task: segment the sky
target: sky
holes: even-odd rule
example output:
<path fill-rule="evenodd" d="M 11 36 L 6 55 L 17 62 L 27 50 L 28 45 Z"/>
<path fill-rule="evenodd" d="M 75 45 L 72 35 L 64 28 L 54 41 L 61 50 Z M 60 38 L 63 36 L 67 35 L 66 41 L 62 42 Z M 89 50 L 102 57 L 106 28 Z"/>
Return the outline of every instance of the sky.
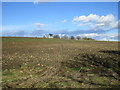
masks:
<path fill-rule="evenodd" d="M 67 35 L 68 36 L 77 36 L 93 38 L 97 40 L 114 41 L 118 40 L 118 22 L 119 24 L 118 15 L 118 3 L 116 2 L 48 2 L 44 3 L 44 2 L 39 3 L 27 2 L 2 2 L 2 36 L 9 36 L 28 37 L 40 37 L 48 34 L 51 33 L 55 35 L 59 34 L 61 36 Z"/>

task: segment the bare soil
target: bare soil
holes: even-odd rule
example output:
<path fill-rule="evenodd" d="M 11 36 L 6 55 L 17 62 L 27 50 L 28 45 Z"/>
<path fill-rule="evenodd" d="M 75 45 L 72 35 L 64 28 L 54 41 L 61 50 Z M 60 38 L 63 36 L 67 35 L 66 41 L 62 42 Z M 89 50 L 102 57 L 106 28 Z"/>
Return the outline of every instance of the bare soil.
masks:
<path fill-rule="evenodd" d="M 3 73 L 2 80 L 3 88 L 120 88 L 120 58 L 119 60 L 120 52 L 118 46 L 119 42 L 96 41 L 74 40 L 49 39 L 33 38 L 22 38 L 8 37 L 4 37 L 2 42 L 2 75 Z"/>

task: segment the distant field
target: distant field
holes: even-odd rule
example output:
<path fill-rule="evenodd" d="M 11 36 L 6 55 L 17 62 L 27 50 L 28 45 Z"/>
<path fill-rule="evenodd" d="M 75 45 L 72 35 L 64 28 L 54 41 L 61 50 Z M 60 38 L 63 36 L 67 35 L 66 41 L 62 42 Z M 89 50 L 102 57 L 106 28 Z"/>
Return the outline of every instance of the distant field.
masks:
<path fill-rule="evenodd" d="M 118 49 L 118 42 L 99 41 L 95 41 L 77 40 L 72 40 L 54 39 L 32 38 L 6 37 L 2 38 L 2 55 L 3 83 L 3 87 L 6 88 L 108 88 L 112 87 L 116 88 L 120 88 L 120 62 L 119 55 L 120 57 L 120 52 Z"/>

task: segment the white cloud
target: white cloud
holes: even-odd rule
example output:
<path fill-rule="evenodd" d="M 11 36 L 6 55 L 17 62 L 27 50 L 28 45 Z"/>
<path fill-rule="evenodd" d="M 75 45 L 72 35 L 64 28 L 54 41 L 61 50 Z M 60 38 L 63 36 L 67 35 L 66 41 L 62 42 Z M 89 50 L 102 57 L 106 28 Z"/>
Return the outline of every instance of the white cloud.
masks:
<path fill-rule="evenodd" d="M 118 22 L 118 27 L 120 30 L 120 19 Z"/>
<path fill-rule="evenodd" d="M 99 40 L 102 41 L 119 41 L 117 39 L 113 39 L 107 38 L 103 38 Z"/>
<path fill-rule="evenodd" d="M 68 21 L 66 20 L 62 20 L 63 23 L 66 23 Z"/>
<path fill-rule="evenodd" d="M 45 30 L 47 29 L 36 28 L 38 29 L 34 29 L 37 30 Z"/>
<path fill-rule="evenodd" d="M 91 29 L 96 29 L 94 30 L 101 29 L 105 30 L 108 29 L 106 30 L 110 29 L 114 29 L 118 28 L 118 21 L 116 21 L 114 16 L 111 14 L 109 14 L 105 16 L 100 16 L 95 14 L 91 14 L 87 16 L 78 16 L 74 18 L 73 17 L 73 21 L 76 25 L 77 23 L 77 26 L 86 26 L 84 25 L 91 27 Z"/>
<path fill-rule="evenodd" d="M 92 23 L 81 23 L 76 26 L 81 26 L 92 25 Z"/>
<path fill-rule="evenodd" d="M 43 24 L 38 22 L 33 24 L 36 25 L 38 27 L 42 27 L 47 25 L 48 24 Z"/>
<path fill-rule="evenodd" d="M 32 0 L 34 4 L 38 4 L 38 3 L 48 3 L 48 2 L 55 2 L 55 0 Z M 20 1 L 22 1 L 20 0 Z M 9 0 L 8 0 L 9 1 Z M 19 1 L 19 0 L 18 1 Z M 23 0 L 24 1 L 24 0 Z"/>
<path fill-rule="evenodd" d="M 108 33 L 106 34 L 98 34 L 102 37 L 108 37 L 113 38 L 118 36 L 118 33 Z"/>
<path fill-rule="evenodd" d="M 85 37 L 92 38 L 105 41 L 118 41 L 118 33 L 114 33 L 104 34 L 106 33 L 102 34 L 93 33 L 90 33 L 86 34 L 80 34 L 76 36 Z"/>
<path fill-rule="evenodd" d="M 40 2 L 36 1 L 33 1 L 34 4 L 38 4 Z"/>
<path fill-rule="evenodd" d="M 92 38 L 98 36 L 100 35 L 96 33 L 90 33 L 88 34 L 80 34 L 77 36 L 86 37 Z"/>
<path fill-rule="evenodd" d="M 28 25 L 4 25 L 6 26 L 2 26 L 1 28 L 3 31 L 12 30 L 12 31 L 15 30 L 22 29 L 28 27 Z"/>
<path fill-rule="evenodd" d="M 2 26 L 0 26 L 0 31 L 2 31 Z"/>
<path fill-rule="evenodd" d="M 113 22 L 115 18 L 112 14 L 109 14 L 105 16 L 100 16 L 95 14 L 91 14 L 87 16 L 79 16 L 74 18 L 73 20 L 76 21 L 80 21 L 87 22 L 92 21 L 100 23 L 102 23 L 107 22 L 105 23 Z"/>

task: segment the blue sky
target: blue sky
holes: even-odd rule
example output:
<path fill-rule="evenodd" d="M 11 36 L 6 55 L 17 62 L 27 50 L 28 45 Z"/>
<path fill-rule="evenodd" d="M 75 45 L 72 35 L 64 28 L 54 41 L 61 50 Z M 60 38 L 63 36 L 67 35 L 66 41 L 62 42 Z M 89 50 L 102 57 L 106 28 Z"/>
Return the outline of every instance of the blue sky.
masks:
<path fill-rule="evenodd" d="M 63 35 L 65 34 L 69 36 L 74 35 L 74 36 L 89 37 L 99 40 L 117 40 L 118 28 L 117 30 L 118 18 L 118 3 L 116 2 L 57 2 L 43 3 L 23 2 L 3 2 L 2 5 L 2 18 L 3 36 L 27 36 L 31 37 L 42 36 L 45 34 L 51 33 L 56 34 Z"/>

